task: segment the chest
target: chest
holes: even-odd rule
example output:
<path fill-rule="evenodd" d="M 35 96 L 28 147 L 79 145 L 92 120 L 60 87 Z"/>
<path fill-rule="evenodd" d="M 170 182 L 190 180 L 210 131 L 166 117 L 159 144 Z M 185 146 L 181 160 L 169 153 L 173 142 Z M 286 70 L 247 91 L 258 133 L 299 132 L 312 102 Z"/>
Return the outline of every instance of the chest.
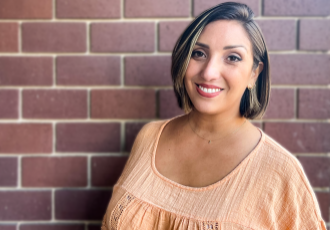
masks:
<path fill-rule="evenodd" d="M 247 156 L 250 151 L 250 147 L 245 145 L 245 142 L 234 143 L 230 143 L 225 146 L 221 144 L 213 143 L 208 144 L 207 141 L 196 143 L 196 140 L 191 139 L 191 141 L 181 141 L 170 138 L 164 138 L 159 140 L 159 142 L 155 157 L 155 165 L 160 174 L 171 180 L 180 184 L 192 187 L 204 187 L 220 181 L 224 178 L 239 165 L 242 160 Z"/>

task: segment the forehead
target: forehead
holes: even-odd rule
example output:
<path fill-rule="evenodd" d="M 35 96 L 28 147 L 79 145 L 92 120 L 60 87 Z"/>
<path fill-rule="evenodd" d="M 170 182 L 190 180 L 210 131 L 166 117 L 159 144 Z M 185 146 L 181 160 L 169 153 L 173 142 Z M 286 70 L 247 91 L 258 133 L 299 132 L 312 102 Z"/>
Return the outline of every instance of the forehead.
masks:
<path fill-rule="evenodd" d="M 210 47 L 219 48 L 226 46 L 233 45 L 244 45 L 249 53 L 251 53 L 252 45 L 250 41 L 249 37 L 247 33 L 243 27 L 238 21 L 232 20 L 218 20 L 210 23 L 206 25 L 198 39 L 198 41 L 206 44 L 210 46 Z"/>

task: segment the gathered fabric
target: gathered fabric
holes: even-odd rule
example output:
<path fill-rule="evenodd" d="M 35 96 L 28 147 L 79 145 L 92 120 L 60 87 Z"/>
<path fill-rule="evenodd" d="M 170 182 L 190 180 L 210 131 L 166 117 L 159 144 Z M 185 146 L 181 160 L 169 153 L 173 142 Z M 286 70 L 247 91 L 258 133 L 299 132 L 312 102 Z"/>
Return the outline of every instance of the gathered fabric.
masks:
<path fill-rule="evenodd" d="M 155 166 L 155 155 L 159 139 L 163 129 L 168 122 L 182 115 L 168 119 L 149 122 L 139 132 L 134 142 L 130 155 L 120 176 L 113 188 L 112 195 L 102 222 L 101 230 L 204 230 L 208 229 L 217 230 L 269 230 L 300 229 L 326 230 L 325 223 L 321 216 L 319 205 L 314 192 L 299 161 L 287 150 L 260 129 L 261 137 L 256 147 L 231 172 L 218 182 L 204 187 L 191 187 L 180 184 L 165 177 L 159 173 Z"/>

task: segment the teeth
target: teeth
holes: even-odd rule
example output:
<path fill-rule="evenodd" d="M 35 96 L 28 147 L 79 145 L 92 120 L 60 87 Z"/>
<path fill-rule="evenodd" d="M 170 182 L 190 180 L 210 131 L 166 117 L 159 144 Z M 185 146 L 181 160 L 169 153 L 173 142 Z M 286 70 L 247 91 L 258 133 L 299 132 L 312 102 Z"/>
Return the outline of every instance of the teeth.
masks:
<path fill-rule="evenodd" d="M 221 89 L 213 89 L 215 88 L 212 89 L 208 88 L 204 88 L 200 86 L 199 87 L 203 92 L 208 93 L 213 93 L 221 91 Z"/>

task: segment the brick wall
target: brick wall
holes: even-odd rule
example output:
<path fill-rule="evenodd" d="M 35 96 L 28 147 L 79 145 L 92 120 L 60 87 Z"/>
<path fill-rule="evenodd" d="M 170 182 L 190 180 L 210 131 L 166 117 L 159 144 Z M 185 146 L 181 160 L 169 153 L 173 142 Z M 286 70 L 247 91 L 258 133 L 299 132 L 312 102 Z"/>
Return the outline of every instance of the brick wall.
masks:
<path fill-rule="evenodd" d="M 0 198 L 0 230 L 90 230 L 99 229 L 100 223 L 111 195 L 111 190 L 122 170 L 137 132 L 148 121 L 164 119 L 183 113 L 177 106 L 171 84 L 170 71 L 170 56 L 175 40 L 193 18 L 204 10 L 223 1 L 218 0 L 44 0 L 0 0 Z M 272 81 L 272 93 L 269 108 L 263 120 L 253 122 L 295 155 L 300 160 L 317 195 L 324 219 L 329 225 L 330 187 L 330 89 L 330 0 L 241 0 L 249 5 L 256 14 L 256 18 L 264 33 L 270 53 Z"/>

